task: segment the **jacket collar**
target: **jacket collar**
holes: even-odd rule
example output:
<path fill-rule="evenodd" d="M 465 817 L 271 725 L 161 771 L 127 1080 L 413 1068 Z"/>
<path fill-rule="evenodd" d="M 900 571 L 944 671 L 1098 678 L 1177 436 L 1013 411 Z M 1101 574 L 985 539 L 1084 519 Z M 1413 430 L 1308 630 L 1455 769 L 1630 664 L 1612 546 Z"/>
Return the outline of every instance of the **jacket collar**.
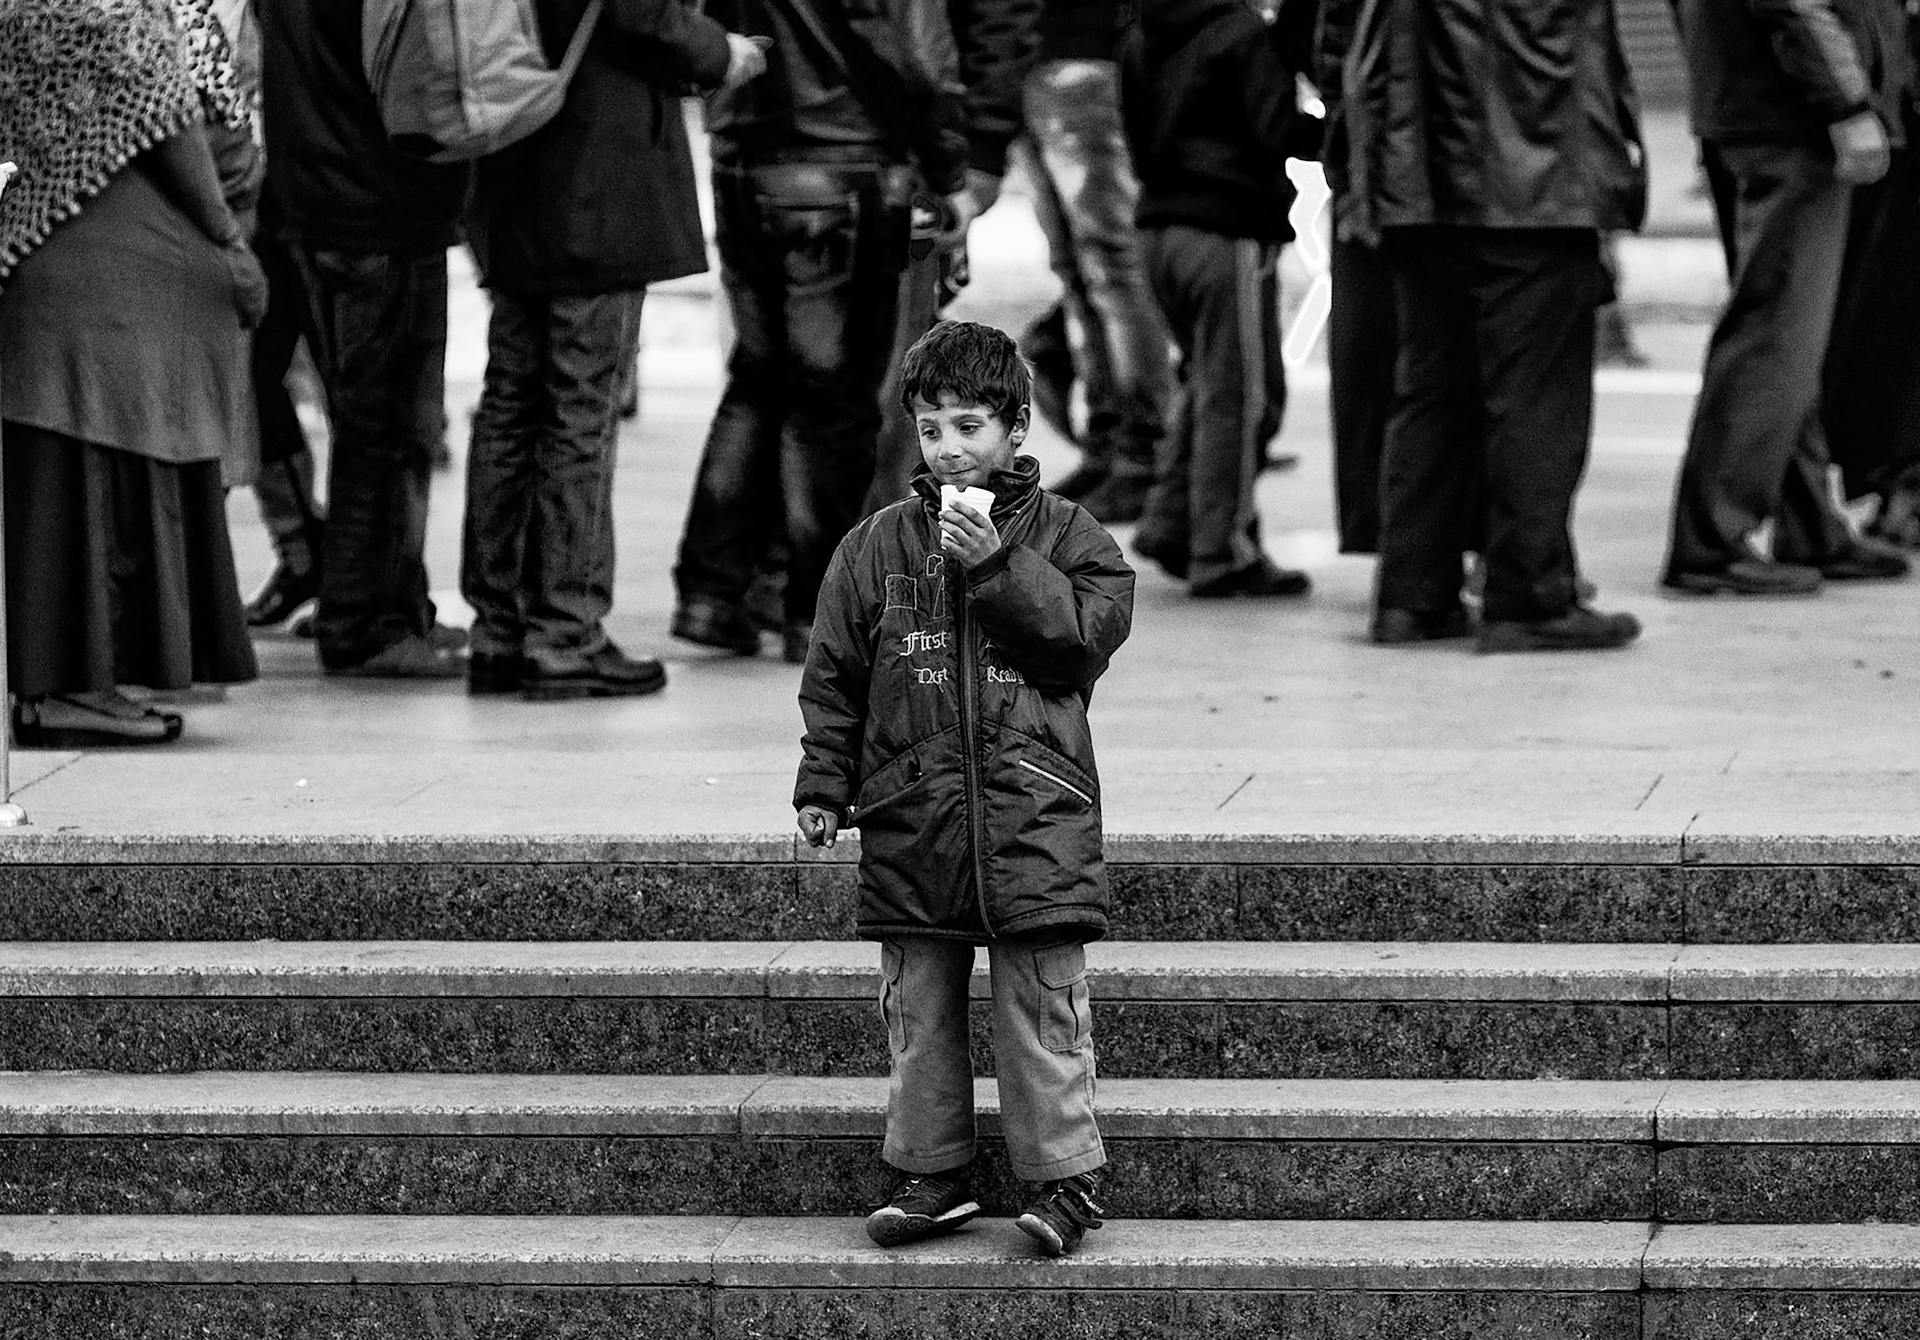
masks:
<path fill-rule="evenodd" d="M 1034 457 L 1018 454 L 1009 468 L 992 471 L 986 484 L 996 496 L 990 516 L 1004 532 L 1003 520 L 1023 511 L 1039 491 L 1039 463 Z M 940 505 L 940 485 L 923 463 L 912 475 L 910 485 L 931 513 L 937 513 Z"/>

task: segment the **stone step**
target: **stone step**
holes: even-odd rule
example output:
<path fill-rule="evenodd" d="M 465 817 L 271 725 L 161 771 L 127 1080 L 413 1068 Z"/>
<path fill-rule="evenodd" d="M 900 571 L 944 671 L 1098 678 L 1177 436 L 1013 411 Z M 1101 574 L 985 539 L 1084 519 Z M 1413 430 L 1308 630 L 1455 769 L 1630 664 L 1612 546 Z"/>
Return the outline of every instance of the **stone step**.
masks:
<path fill-rule="evenodd" d="M 788 837 L 530 838 L 66 838 L 54 835 L 13 838 L 0 853 L 0 923 L 17 939 L 669 939 L 710 940 L 748 933 L 776 940 L 850 937 L 857 842 L 813 854 Z M 1920 941 L 1920 844 L 1894 839 L 1785 839 L 1691 843 L 1634 836 L 1261 836 L 1223 835 L 1115 836 L 1108 844 L 1116 932 L 1135 940 L 1478 940 L 1523 942 L 1748 943 Z"/>
<path fill-rule="evenodd" d="M 889 1060 L 874 1014 L 876 948 L 853 941 L 400 941 L 0 942 L 0 1069 L 271 1070 L 884 1074 Z M 1920 1077 L 1920 945 L 1760 945 L 1107 941 L 1089 947 L 1103 1073 L 1116 1077 L 1709 1078 L 1890 1079 Z M 975 1012 L 976 1066 L 991 1073 L 990 1022 L 984 1005 Z M 973 988 L 986 994 L 985 955 L 980 955 Z"/>
<path fill-rule="evenodd" d="M 0 1076 L 0 1213 L 190 1212 L 843 1214 L 857 1212 L 874 1194 L 887 1086 L 883 1080 L 724 1076 L 493 1076 L 222 1073 L 156 1076 L 32 1073 Z M 1920 1083 L 1108 1080 L 1100 1088 L 1101 1123 L 1112 1154 L 1111 1197 L 1131 1215 L 1170 1218 L 1656 1219 L 1671 1222 L 1920 1221 Z M 976 1089 L 984 1143 L 978 1188 L 986 1202 L 1011 1206 L 1025 1194 L 1004 1163 L 992 1083 Z"/>
<path fill-rule="evenodd" d="M 1920 1294 L 1920 1228 L 1907 1225 L 1654 1226 L 1643 1222 L 1568 1224 L 1477 1222 L 1383 1223 L 1111 1220 L 1070 1259 L 1044 1260 L 1008 1222 L 984 1219 L 945 1239 L 890 1253 L 868 1244 L 857 1221 L 845 1218 L 0 1216 L 0 1313 L 14 1333 L 40 1340 L 161 1340 L 189 1334 L 209 1340 L 252 1340 L 261 1335 L 348 1335 L 378 1339 L 454 1334 L 488 1340 L 535 1335 L 677 1335 L 693 1340 L 960 1335 L 1127 1335 L 1131 1340 L 1316 1338 L 1591 1337 L 1595 1340 L 1815 1340 L 1909 1334 Z"/>

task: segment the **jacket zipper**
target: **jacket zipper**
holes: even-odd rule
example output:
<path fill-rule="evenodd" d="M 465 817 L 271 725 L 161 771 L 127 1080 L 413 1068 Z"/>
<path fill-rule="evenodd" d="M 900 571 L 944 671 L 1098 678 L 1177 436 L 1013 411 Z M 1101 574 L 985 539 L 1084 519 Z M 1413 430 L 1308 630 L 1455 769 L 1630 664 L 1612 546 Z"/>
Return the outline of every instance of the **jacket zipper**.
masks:
<path fill-rule="evenodd" d="M 1023 758 L 1016 760 L 1017 766 L 1040 776 L 1080 799 L 1090 807 L 1093 803 L 1093 799 L 1088 793 L 1065 779 Z"/>
<path fill-rule="evenodd" d="M 973 710 L 974 679 L 973 628 L 970 616 L 970 599 L 963 571 L 949 559 L 954 589 L 952 602 L 959 631 L 957 654 L 960 674 L 959 697 L 959 718 L 962 743 L 968 829 L 977 901 L 984 931 L 990 938 L 995 936 L 988 909 L 981 852 L 980 783 Z"/>

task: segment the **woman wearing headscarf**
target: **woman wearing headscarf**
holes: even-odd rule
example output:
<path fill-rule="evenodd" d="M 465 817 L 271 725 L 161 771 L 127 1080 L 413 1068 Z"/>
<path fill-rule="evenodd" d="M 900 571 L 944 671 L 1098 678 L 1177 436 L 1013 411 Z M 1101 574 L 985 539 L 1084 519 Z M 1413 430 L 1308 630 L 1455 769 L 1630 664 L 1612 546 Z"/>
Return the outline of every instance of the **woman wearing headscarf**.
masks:
<path fill-rule="evenodd" d="M 240 474 L 256 433 L 247 377 L 247 329 L 258 321 L 266 290 L 242 223 L 260 173 L 225 38 L 201 0 L 11 0 L 0 8 L 0 151 L 22 170 L 0 203 L 0 418 L 3 422 L 8 626 L 15 740 L 26 746 L 65 748 L 168 742 L 181 733 L 180 715 L 135 703 L 118 685 L 169 689 L 255 677 L 225 520 L 222 454 Z"/>

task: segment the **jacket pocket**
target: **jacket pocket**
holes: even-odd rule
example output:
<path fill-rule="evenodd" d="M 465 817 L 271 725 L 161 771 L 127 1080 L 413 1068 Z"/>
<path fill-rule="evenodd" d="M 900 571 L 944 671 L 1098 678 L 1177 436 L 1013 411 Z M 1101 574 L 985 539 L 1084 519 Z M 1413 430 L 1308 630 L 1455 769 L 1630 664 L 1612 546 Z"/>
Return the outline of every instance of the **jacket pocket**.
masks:
<path fill-rule="evenodd" d="M 1038 1012 L 1037 1029 L 1042 1046 L 1055 1053 L 1071 1052 L 1088 1045 L 1092 1035 L 1090 992 L 1086 979 L 1084 945 L 1069 943 L 1034 950 L 1034 969 L 1037 981 Z"/>
<path fill-rule="evenodd" d="M 1046 768 L 1026 758 L 1016 758 L 1015 763 L 1018 768 L 1045 781 L 1089 806 L 1094 805 L 1094 798 L 1086 789 L 1060 775 L 1057 771 Z"/>

